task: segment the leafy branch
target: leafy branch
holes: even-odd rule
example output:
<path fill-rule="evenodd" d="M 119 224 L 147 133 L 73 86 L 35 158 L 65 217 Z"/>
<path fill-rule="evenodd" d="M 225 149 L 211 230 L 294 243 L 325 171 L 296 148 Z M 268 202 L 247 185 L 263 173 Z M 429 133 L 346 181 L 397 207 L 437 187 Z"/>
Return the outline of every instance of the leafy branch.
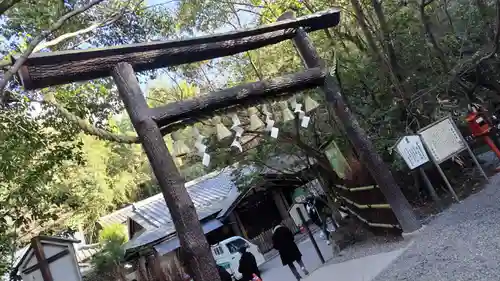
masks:
<path fill-rule="evenodd" d="M 19 0 L 3 0 L 1 1 L 0 2 L 0 15 L 2 15 L 4 13 L 14 5 L 19 2 L 21 1 Z"/>
<path fill-rule="evenodd" d="M 25 62 L 29 56 L 41 42 L 47 38 L 51 34 L 55 31 L 62 27 L 65 22 L 71 18 L 86 11 L 96 5 L 104 1 L 105 0 L 93 0 L 87 4 L 66 14 L 57 20 L 49 29 L 42 32 L 31 41 L 27 48 L 22 54 L 16 61 L 13 66 L 8 69 L 5 73 L 3 79 L 0 78 L 0 100 L 3 100 L 5 95 L 5 89 L 7 85 L 13 77 L 19 70 Z"/>

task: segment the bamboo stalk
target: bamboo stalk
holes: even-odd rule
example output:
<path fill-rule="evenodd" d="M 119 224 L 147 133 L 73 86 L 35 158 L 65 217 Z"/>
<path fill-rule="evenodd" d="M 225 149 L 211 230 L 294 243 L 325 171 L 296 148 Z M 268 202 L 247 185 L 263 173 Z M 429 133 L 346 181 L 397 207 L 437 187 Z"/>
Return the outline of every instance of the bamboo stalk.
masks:
<path fill-rule="evenodd" d="M 400 229 L 400 226 L 391 224 L 379 223 L 375 223 L 371 222 L 364 218 L 360 215 L 355 212 L 351 209 L 347 207 L 346 208 L 350 213 L 354 215 L 360 220 L 368 225 L 372 227 L 387 228 L 396 228 Z"/>
<path fill-rule="evenodd" d="M 366 186 L 360 187 L 350 188 L 340 185 L 339 184 L 338 188 L 351 192 L 363 191 L 370 190 L 378 188 L 377 187 L 376 185 Z"/>
<path fill-rule="evenodd" d="M 343 196 L 338 196 L 350 204 L 355 206 L 360 209 L 391 209 L 391 206 L 388 204 L 373 204 L 367 205 L 359 204 Z"/>

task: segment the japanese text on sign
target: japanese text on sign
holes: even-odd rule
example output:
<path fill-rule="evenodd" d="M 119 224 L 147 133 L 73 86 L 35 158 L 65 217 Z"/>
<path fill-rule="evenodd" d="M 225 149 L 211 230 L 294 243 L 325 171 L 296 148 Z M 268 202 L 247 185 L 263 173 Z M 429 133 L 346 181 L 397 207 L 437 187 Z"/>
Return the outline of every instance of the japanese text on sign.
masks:
<path fill-rule="evenodd" d="M 458 153 L 466 149 L 466 145 L 464 142 L 460 132 L 458 131 L 451 118 L 447 118 L 434 123 L 419 132 L 422 140 L 431 155 L 431 156 L 436 163 L 441 163 Z"/>
<path fill-rule="evenodd" d="M 404 160 L 410 169 L 414 169 L 428 162 L 429 158 L 422 143 L 419 136 L 405 136 L 398 142 L 396 148 L 398 152 Z"/>

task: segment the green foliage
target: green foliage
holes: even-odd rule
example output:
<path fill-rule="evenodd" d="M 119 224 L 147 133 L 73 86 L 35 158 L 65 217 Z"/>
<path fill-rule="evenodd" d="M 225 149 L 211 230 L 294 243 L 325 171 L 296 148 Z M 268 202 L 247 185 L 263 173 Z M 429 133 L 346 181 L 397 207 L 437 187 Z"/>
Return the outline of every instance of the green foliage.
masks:
<path fill-rule="evenodd" d="M 77 151 L 82 144 L 72 136 L 53 129 L 42 119 L 31 116 L 29 104 L 20 103 L 7 110 L 3 110 L 0 114 L 0 207 L 0 234 L 1 240 L 0 248 L 2 259 L 9 259 L 19 244 L 19 235 L 30 233 L 39 226 L 39 221 L 50 223 L 58 220 L 62 213 L 68 210 L 66 206 L 61 205 L 61 198 L 51 189 L 51 183 L 58 171 L 68 160 L 77 164 L 82 162 L 81 154 Z"/>
<path fill-rule="evenodd" d="M 93 266 L 94 270 L 98 275 L 102 274 L 106 275 L 111 273 L 110 272 L 116 271 L 120 266 L 123 261 L 124 251 L 122 247 L 127 241 L 127 237 L 126 230 L 125 226 L 119 224 L 115 224 L 107 227 L 102 230 L 99 235 L 99 241 L 102 246 L 100 252 L 93 256 L 91 262 Z"/>
<path fill-rule="evenodd" d="M 128 240 L 127 230 L 125 226 L 121 224 L 113 224 L 104 228 L 99 234 L 99 243 L 104 244 L 112 242 L 116 242 L 116 243 L 121 245 L 127 242 Z"/>

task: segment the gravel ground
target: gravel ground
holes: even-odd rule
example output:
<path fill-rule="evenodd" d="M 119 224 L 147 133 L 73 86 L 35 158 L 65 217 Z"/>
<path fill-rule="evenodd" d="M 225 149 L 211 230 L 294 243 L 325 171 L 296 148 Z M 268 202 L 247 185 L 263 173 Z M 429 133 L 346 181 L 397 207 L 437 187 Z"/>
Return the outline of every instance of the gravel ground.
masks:
<path fill-rule="evenodd" d="M 415 238 L 412 246 L 400 257 L 373 281 L 412 280 L 424 281 L 459 280 L 466 280 L 483 281 L 500 280 L 500 174 L 490 179 L 491 183 L 480 192 L 469 197 L 459 204 L 454 205 L 437 217 Z"/>

